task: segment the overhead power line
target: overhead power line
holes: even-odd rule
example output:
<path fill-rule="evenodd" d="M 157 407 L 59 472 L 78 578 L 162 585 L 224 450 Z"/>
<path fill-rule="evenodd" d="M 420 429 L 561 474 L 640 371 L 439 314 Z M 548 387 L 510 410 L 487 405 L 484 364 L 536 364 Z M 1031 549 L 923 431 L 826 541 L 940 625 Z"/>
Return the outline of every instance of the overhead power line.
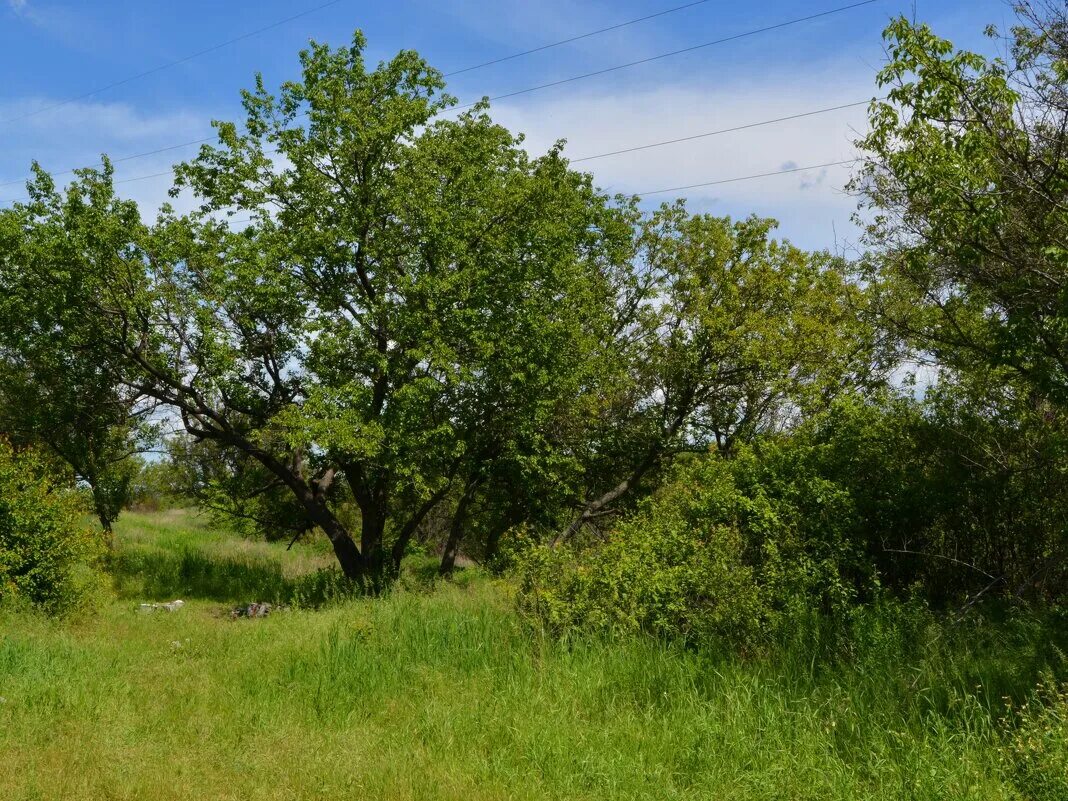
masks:
<path fill-rule="evenodd" d="M 129 83 L 187 62 L 266 32 L 298 19 L 342 2 L 342 0 L 330 0 L 330 1 L 294 15 L 175 60 L 97 88 L 21 115 L 0 121 L 0 125 L 7 124 L 23 120 Z"/>
<path fill-rule="evenodd" d="M 662 141 L 575 158 L 568 160 L 573 164 L 665 146 L 785 122 L 856 107 L 868 104 L 871 100 L 858 101 L 745 124 Z M 115 181 L 115 184 L 127 183 L 159 177 L 170 174 L 173 170 L 128 178 Z M 177 145 L 172 147 L 114 160 L 117 162 L 154 154 L 165 150 L 183 146 Z M 17 198 L 0 199 L 0 203 L 18 202 Z M 198 140 L 187 144 L 195 144 L 211 140 Z"/>
<path fill-rule="evenodd" d="M 776 176 L 832 167 L 849 165 L 857 163 L 860 159 L 855 158 L 846 160 L 780 170 L 725 179 L 721 179 L 684 186 L 634 193 L 639 197 L 718 185 L 741 182 Z M 233 225 L 253 222 L 257 218 L 249 217 L 245 218 L 218 220 Z"/>
<path fill-rule="evenodd" d="M 641 197 L 651 195 L 682 191 L 699 188 L 745 181 L 768 177 L 808 171 L 818 169 L 854 164 L 860 159 L 847 160 L 787 169 L 725 179 L 721 179 L 687 185 L 641 192 L 635 194 Z"/>
<path fill-rule="evenodd" d="M 570 163 L 579 163 L 674 144 L 680 143 L 803 118 L 865 105 L 872 101 L 869 99 L 800 113 L 741 125 L 643 145 L 570 159 Z M 214 141 L 217 137 L 213 136 L 181 143 L 153 150 L 112 159 L 113 164 L 120 163 L 159 154 L 181 148 Z M 25 178 L 0 183 L 0 187 L 23 184 L 31 178 Z M 54 177 L 62 175 L 73 174 L 76 168 L 48 173 Z M 91 166 L 97 167 L 104 166 L 99 163 Z M 9 199 L 0 202 L 13 202 Z"/>
<path fill-rule="evenodd" d="M 636 146 L 578 158 L 568 159 L 573 164 L 583 162 L 686 142 L 715 136 L 808 117 L 869 104 L 870 99 L 795 114 L 697 134 L 693 135 Z"/>
<path fill-rule="evenodd" d="M 485 98 L 490 101 L 505 99 L 606 74 L 620 70 L 711 47 L 798 24 L 876 3 L 880 0 L 862 0 L 851 4 L 736 34 L 700 44 L 570 77 Z M 478 105 L 482 100 L 454 106 L 450 111 L 458 111 Z"/>
<path fill-rule="evenodd" d="M 146 157 L 194 145 L 215 141 L 218 137 L 213 136 L 172 145 L 149 151 L 117 158 L 109 159 L 114 164 Z M 74 174 L 79 168 L 72 168 L 60 171 L 50 171 L 49 174 L 54 177 L 61 175 Z M 0 187 L 26 183 L 31 177 L 0 183 Z M 89 164 L 89 169 L 102 167 L 104 163 Z"/>
<path fill-rule="evenodd" d="M 112 182 L 115 185 L 130 183 L 161 177 L 168 176 L 173 174 L 173 168 L 166 170 L 166 171 L 120 179 Z M 23 202 L 27 201 L 29 197 L 22 197 L 20 198 L 9 198 L 0 200 L 2 204 Z"/>
<path fill-rule="evenodd" d="M 576 76 L 551 83 L 489 98 L 494 100 L 534 91 L 552 86 L 579 80 L 588 77 L 618 70 L 644 63 L 695 50 L 712 46 L 716 44 L 722 43 L 768 31 L 777 29 L 837 13 L 878 2 L 878 0 L 864 0 L 860 2 L 838 8 L 796 19 L 787 21 L 770 26 L 746 32 L 722 39 L 656 56 L 622 65 L 618 65 L 610 68 L 592 73 Z M 332 2 L 327 3 L 276 23 L 245 35 L 213 47 L 187 57 L 186 58 L 141 74 L 143 76 L 151 73 L 196 57 L 201 54 L 226 46 L 226 45 L 257 34 L 258 33 L 268 30 L 272 27 L 276 27 L 301 16 L 307 15 L 326 7 L 336 4 L 342 0 L 332 0 Z M 213 136 L 167 146 L 154 150 L 114 159 L 112 159 L 113 164 L 158 154 L 172 150 L 212 141 L 216 138 Z M 87 96 L 135 79 L 142 76 L 134 76 L 106 87 L 103 87 L 81 96 L 67 100 L 49 107 L 54 108 Z M 617 154 L 617 152 L 599 154 L 578 159 L 572 161 L 582 161 L 595 159 Z M 571 41 L 594 35 L 600 31 L 596 31 L 588 34 L 584 34 L 571 39 L 545 46 L 546 48 L 561 44 L 567 41 Z M 25 179 L 15 180 L 0 183 L 0 187 L 21 184 L 30 178 Z M 689 7 L 699 3 L 690 3 L 692 4 L 677 7 L 660 13 L 661 15 L 666 14 Z M 675 140 L 663 143 L 657 143 L 653 145 L 643 146 L 619 152 L 627 152 L 630 150 L 638 150 L 663 144 L 673 144 Z M 76 169 L 69 169 L 58 172 L 50 173 L 53 175 L 61 175 L 74 173 Z M 700 138 L 707 136 L 715 135 L 721 132 L 712 132 L 705 134 L 698 134 L 692 138 Z M 620 24 L 620 26 L 625 25 L 632 24 L 652 17 L 646 17 Z M 780 120 L 775 120 L 752 124 L 757 125 L 769 124 Z M 29 116 L 49 109 L 40 109 L 25 116 Z M 476 104 L 472 103 L 465 106 L 456 107 L 459 109 L 466 108 Z M 11 199 L 6 200 L 0 200 L 0 203 L 15 202 Z M 822 113 L 822 111 L 810 112 L 813 113 Z M 677 141 L 686 141 L 684 138 Z M 8 120 L 5 122 L 10 122 L 14 120 Z M 487 65 L 493 62 L 486 62 Z M 24 117 L 14 118 L 21 119 Z M 723 133 L 727 133 L 726 129 Z"/>
<path fill-rule="evenodd" d="M 527 50 L 443 74 L 445 78 L 450 77 L 585 39 L 705 4 L 711 0 L 698 0 L 676 7 L 585 33 Z M 154 150 L 119 158 L 112 159 L 112 164 L 158 154 L 172 150 L 213 141 L 214 136 L 173 145 Z M 334 1 L 278 22 L 273 25 L 203 51 L 203 54 L 280 25 L 334 4 L 340 0 Z M 136 79 L 182 62 L 177 61 L 170 65 L 165 65 L 155 69 L 96 90 L 76 98 L 72 98 L 49 107 L 54 108 Z M 22 184 L 29 179 L 19 179 L 14 181 L 0 182 L 0 187 Z M 77 168 L 49 173 L 54 176 L 72 174 Z M 39 109 L 26 116 L 43 112 L 49 109 Z M 11 122 L 23 118 L 19 117 L 4 122 Z M 195 58 L 195 54 L 183 60 Z M 103 165 L 97 164 L 91 166 L 98 167 Z"/>
<path fill-rule="evenodd" d="M 664 16 L 707 3 L 711 0 L 696 0 L 696 2 L 691 2 L 662 11 L 571 37 L 558 41 L 502 57 L 483 62 L 475 65 L 445 73 L 443 77 L 450 77 L 497 64 L 585 39 Z"/>
<path fill-rule="evenodd" d="M 572 164 L 656 148 L 664 146 L 706 138 L 804 118 L 865 105 L 872 101 L 868 99 L 799 113 L 745 124 L 652 143 L 569 159 Z M 169 174 L 170 171 L 140 176 L 132 177 L 115 181 L 116 184 L 145 180 Z M 157 153 L 183 146 L 176 145 L 171 147 L 114 160 L 119 162 Z M 18 198 L 0 199 L 0 203 L 16 202 Z M 206 139 L 184 144 L 196 144 L 212 140 Z"/>
<path fill-rule="evenodd" d="M 495 100 L 535 91 L 615 71 L 688 52 L 778 29 L 872 4 L 879 0 L 863 0 L 852 4 L 790 20 L 686 48 L 525 89 L 489 98 Z M 684 137 L 572 159 L 572 163 L 576 163 L 683 142 L 800 118 L 861 105 L 870 101 L 856 102 Z M 31 116 L 152 73 L 197 57 L 335 4 L 342 0 L 332 1 L 178 60 L 85 94 L 23 116 Z M 586 34 L 507 57 L 515 57 L 586 37 L 700 4 L 706 0 L 698 1 Z M 123 162 L 215 140 L 213 136 L 168 146 L 115 159 L 113 163 Z M 150 179 L 167 175 L 171 171 L 117 180 L 116 184 Z M 52 175 L 71 174 L 75 169 L 68 169 Z M 24 182 L 16 180 L 0 183 L 5 186 Z M 3 203 L 19 202 L 20 198 L 0 200 Z M 497 62 L 486 62 L 467 69 L 473 69 Z M 476 104 L 470 103 L 452 110 L 467 108 Z"/>

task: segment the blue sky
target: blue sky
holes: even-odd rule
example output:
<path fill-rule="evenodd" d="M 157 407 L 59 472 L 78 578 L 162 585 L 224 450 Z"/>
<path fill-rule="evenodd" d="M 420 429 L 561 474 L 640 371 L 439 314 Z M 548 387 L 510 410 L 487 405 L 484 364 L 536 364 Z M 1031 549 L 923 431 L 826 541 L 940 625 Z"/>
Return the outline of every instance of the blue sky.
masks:
<path fill-rule="evenodd" d="M 33 158 L 54 172 L 95 162 L 102 151 L 119 158 L 211 135 L 211 119 L 238 119 L 238 93 L 261 70 L 270 86 L 296 76 L 296 54 L 309 38 L 341 45 L 360 27 L 368 37 L 370 60 L 388 58 L 401 48 L 413 48 L 446 72 L 684 4 L 689 0 L 458 0 L 396 0 L 386 3 L 363 0 L 317 0 L 149 3 L 126 0 L 0 0 L 0 184 L 23 179 Z M 493 116 L 526 137 L 531 151 L 542 151 L 557 139 L 568 139 L 567 152 L 574 158 L 872 98 L 876 91 L 872 77 L 884 59 L 880 33 L 892 15 L 911 12 L 912 0 L 879 0 L 872 4 L 655 62 L 495 102 Z M 707 0 L 683 11 L 451 78 L 449 91 L 465 102 L 661 54 L 846 5 L 855 0 Z M 627 192 L 648 191 L 848 159 L 866 120 L 863 106 L 785 123 L 582 163 L 602 187 Z M 686 195 L 692 209 L 736 216 L 754 213 L 779 218 L 783 235 L 806 247 L 842 246 L 856 237 L 849 221 L 855 202 L 841 191 L 849 168 L 836 167 L 652 196 L 648 204 Z M 918 16 L 958 44 L 990 50 L 980 33 L 987 23 L 1008 24 L 1012 16 L 1005 0 L 918 0 Z M 169 176 L 148 177 L 195 153 L 191 147 L 119 163 L 117 173 L 123 193 L 140 202 L 147 217 L 166 199 Z M 306 12 L 310 13 L 175 66 L 46 111 L 39 110 Z M 21 186 L 0 186 L 0 199 L 18 198 Z"/>

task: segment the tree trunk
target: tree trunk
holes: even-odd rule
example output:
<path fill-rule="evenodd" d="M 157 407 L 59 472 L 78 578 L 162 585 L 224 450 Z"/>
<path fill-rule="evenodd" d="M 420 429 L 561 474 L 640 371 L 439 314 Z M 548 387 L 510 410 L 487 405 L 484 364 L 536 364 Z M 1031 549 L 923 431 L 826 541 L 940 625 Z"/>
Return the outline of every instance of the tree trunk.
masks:
<path fill-rule="evenodd" d="M 554 548 L 561 542 L 573 536 L 589 521 L 608 512 L 607 507 L 633 489 L 645 475 L 657 465 L 664 456 L 667 444 L 679 430 L 693 409 L 696 388 L 691 387 L 685 392 L 683 401 L 670 425 L 661 432 L 659 439 L 647 452 L 643 459 L 624 480 L 600 496 L 590 501 L 579 515 L 553 538 L 550 547 Z"/>
<path fill-rule="evenodd" d="M 388 565 L 383 544 L 385 524 L 385 512 L 379 508 L 370 507 L 365 509 L 361 507 L 361 542 L 360 549 L 363 559 L 363 578 L 371 583 L 371 589 L 376 591 L 381 588 Z"/>
<path fill-rule="evenodd" d="M 115 548 L 113 527 L 111 519 L 104 512 L 98 512 L 98 517 L 101 524 L 106 546 L 109 552 L 113 552 Z"/>
<path fill-rule="evenodd" d="M 455 568 L 455 563 L 467 520 L 467 512 L 474 495 L 478 482 L 473 480 L 468 486 L 459 501 L 450 525 L 450 531 L 443 551 L 442 558 L 439 568 L 439 574 L 443 576 L 450 575 Z"/>
<path fill-rule="evenodd" d="M 429 512 L 444 498 L 451 486 L 451 478 L 450 482 L 444 485 L 421 505 L 419 509 L 412 515 L 398 533 L 392 549 L 393 570 L 398 571 L 409 541 Z"/>
<path fill-rule="evenodd" d="M 641 479 L 646 473 L 656 465 L 661 456 L 660 448 L 654 448 L 630 475 L 613 488 L 589 502 L 580 514 L 564 529 L 557 533 L 551 543 L 551 547 L 556 547 L 560 542 L 565 541 L 577 533 L 585 523 L 606 513 L 606 507 L 630 491 Z"/>
<path fill-rule="evenodd" d="M 362 579 L 365 573 L 364 560 L 351 535 L 342 527 L 338 524 L 333 532 L 325 529 L 339 564 L 345 576 L 350 579 Z"/>

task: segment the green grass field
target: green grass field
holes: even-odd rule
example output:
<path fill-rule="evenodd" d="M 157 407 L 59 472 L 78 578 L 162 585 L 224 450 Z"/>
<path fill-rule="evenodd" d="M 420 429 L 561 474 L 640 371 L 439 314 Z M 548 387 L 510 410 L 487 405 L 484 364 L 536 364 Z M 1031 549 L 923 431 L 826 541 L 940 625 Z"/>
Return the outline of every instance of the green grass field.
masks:
<path fill-rule="evenodd" d="M 427 590 L 399 589 L 382 598 L 343 601 L 315 610 L 293 609 L 255 620 L 231 620 L 226 613 L 234 602 L 281 598 L 330 559 L 320 547 L 253 544 L 209 530 L 186 514 L 126 515 L 118 528 L 116 597 L 98 617 L 57 623 L 22 611 L 0 613 L 0 800 L 153 799 L 640 799 L 1016 799 L 995 727 L 1002 695 L 1030 685 L 1056 655 L 1057 645 L 1037 627 L 1008 636 L 1000 628 L 978 626 L 963 636 L 931 636 L 920 656 L 905 658 L 888 635 L 846 666 L 828 668 L 803 655 L 743 660 L 650 642 L 549 642 L 524 627 L 513 613 L 507 583 L 474 576 Z M 187 602 L 178 613 L 140 613 L 139 601 L 177 597 Z"/>

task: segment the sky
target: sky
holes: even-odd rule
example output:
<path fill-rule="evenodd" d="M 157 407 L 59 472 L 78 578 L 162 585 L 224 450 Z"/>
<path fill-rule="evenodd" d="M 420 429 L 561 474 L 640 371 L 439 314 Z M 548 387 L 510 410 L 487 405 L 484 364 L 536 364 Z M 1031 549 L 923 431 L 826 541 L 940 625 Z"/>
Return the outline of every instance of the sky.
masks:
<path fill-rule="evenodd" d="M 261 71 L 269 88 L 298 76 L 297 53 L 312 39 L 338 46 L 349 44 L 355 28 L 367 35 L 369 62 L 388 59 L 401 49 L 414 49 L 445 74 L 652 14 L 655 18 L 450 77 L 448 91 L 465 104 L 723 39 L 730 40 L 607 73 L 493 101 L 490 112 L 538 154 L 562 138 L 572 159 L 868 100 L 879 94 L 874 78 L 886 57 L 880 33 L 894 15 L 913 15 L 913 0 L 880 0 L 794 24 L 782 23 L 848 6 L 858 0 L 570 0 L 260 0 L 149 2 L 126 0 L 0 0 L 0 201 L 19 199 L 33 159 L 65 181 L 64 170 L 97 163 L 101 152 L 118 159 L 212 136 L 212 120 L 240 120 L 239 92 Z M 856 248 L 855 200 L 844 191 L 851 167 L 806 168 L 849 159 L 856 154 L 853 143 L 866 129 L 864 104 L 795 120 L 576 163 L 606 191 L 641 194 L 647 208 L 683 196 L 691 210 L 741 218 L 753 214 L 779 219 L 780 234 L 804 248 Z M 1010 26 L 1013 14 L 1006 0 L 916 0 L 915 16 L 958 45 L 990 53 L 992 46 L 981 34 L 986 25 Z M 197 153 L 192 145 L 115 163 L 120 192 L 137 201 L 148 219 L 167 198 L 172 164 Z M 796 168 L 797 172 L 668 192 L 657 191 Z"/>

